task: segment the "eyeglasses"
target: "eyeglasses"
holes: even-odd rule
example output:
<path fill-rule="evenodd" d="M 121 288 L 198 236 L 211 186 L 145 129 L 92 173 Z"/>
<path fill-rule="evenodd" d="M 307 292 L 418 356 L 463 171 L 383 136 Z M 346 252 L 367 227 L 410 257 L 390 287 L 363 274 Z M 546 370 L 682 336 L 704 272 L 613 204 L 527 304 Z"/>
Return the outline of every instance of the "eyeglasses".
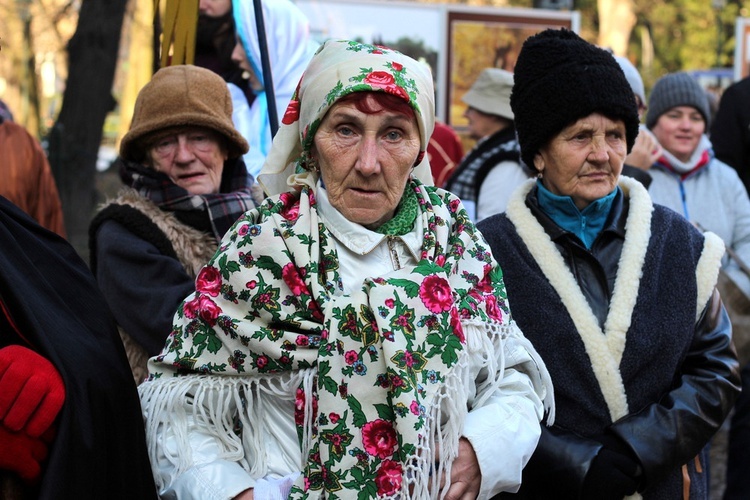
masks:
<path fill-rule="evenodd" d="M 160 157 L 168 157 L 173 155 L 177 152 L 180 142 L 184 141 L 189 149 L 193 151 L 208 152 L 217 146 L 218 142 L 216 134 L 208 131 L 194 131 L 166 136 L 156 141 L 152 147 L 153 152 Z"/>

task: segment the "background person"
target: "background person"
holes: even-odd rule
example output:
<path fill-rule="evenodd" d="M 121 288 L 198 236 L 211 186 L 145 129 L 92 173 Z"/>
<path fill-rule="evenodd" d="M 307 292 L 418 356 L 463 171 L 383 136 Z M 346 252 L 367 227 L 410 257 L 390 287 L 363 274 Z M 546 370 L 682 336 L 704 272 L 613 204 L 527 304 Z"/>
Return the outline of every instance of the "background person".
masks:
<path fill-rule="evenodd" d="M 437 498 L 441 488 L 448 498 L 488 498 L 496 492 L 518 488 L 522 467 L 536 444 L 545 396 L 550 403 L 551 390 L 544 366 L 511 319 L 499 268 L 456 197 L 420 181 L 431 178 L 428 162 L 423 161 L 434 120 L 434 95 L 430 73 L 422 64 L 395 51 L 351 41 L 328 41 L 312 60 L 288 109 L 260 179 L 269 196 L 261 206 L 246 213 L 225 236 L 218 252 L 196 278 L 196 291 L 179 307 L 169 347 L 149 362 L 150 379 L 139 387 L 157 481 L 161 494 L 192 498 L 285 498 L 332 497 Z M 243 427 L 241 436 L 233 432 L 236 421 Z"/>
<path fill-rule="evenodd" d="M 196 35 L 196 42 L 194 64 L 211 70 L 220 75 L 225 81 L 234 85 L 244 94 L 249 105 L 255 99 L 247 79 L 243 78 L 243 71 L 231 57 L 232 53 L 237 42 L 236 32 L 232 10 L 232 0 L 199 0 L 199 14 Z"/>
<path fill-rule="evenodd" d="M 695 80 L 686 72 L 667 74 L 657 81 L 650 95 L 646 124 L 664 150 L 662 155 L 650 170 L 652 181 L 648 191 L 655 202 L 668 207 L 683 215 L 687 220 L 718 235 L 739 259 L 745 263 L 750 263 L 750 199 L 735 170 L 714 157 L 711 142 L 706 134 L 710 121 L 710 112 L 705 92 Z M 750 277 L 740 267 L 739 263 L 728 255 L 723 260 L 723 269 L 744 293 L 750 296 Z"/>
<path fill-rule="evenodd" d="M 726 88 L 721 95 L 716 115 L 710 126 L 710 136 L 716 158 L 730 166 L 736 170 L 746 189 L 750 189 L 750 105 L 750 77 L 745 77 Z"/>
<path fill-rule="evenodd" d="M 90 226 L 91 268 L 122 331 L 137 382 L 146 377 L 146 358 L 160 352 L 171 329 L 173 313 L 183 298 L 192 291 L 196 274 L 214 253 L 222 236 L 240 215 L 254 206 L 241 155 L 247 151 L 247 144 L 231 122 L 232 104 L 226 83 L 216 73 L 190 64 L 162 68 L 139 93 L 131 125 L 120 146 L 120 175 L 125 187 L 114 200 L 109 200 L 92 221 Z"/>
<path fill-rule="evenodd" d="M 463 157 L 464 153 L 463 146 L 458 135 L 452 127 L 445 123 L 436 120 L 435 127 L 428 144 L 427 153 L 435 187 L 443 187 Z"/>
<path fill-rule="evenodd" d="M 477 142 L 458 166 L 446 184 L 446 189 L 460 197 L 473 221 L 477 221 L 504 210 L 510 195 L 519 184 L 535 175 L 534 171 L 521 164 L 515 132 L 514 117 L 510 104 L 510 95 L 513 84 L 513 74 L 500 68 L 485 68 L 462 99 L 468 106 L 464 114 L 468 121 L 469 133 Z"/>
<path fill-rule="evenodd" d="M 63 237 L 66 235 L 61 204 L 57 188 L 46 154 L 37 140 L 23 127 L 0 112 L 0 175 L 3 179 L 0 183 L 0 196 L 4 196 L 38 221 L 41 225 Z"/>
<path fill-rule="evenodd" d="M 5 198 L 0 197 L 0 308 L 0 476 L 6 475 L 0 496 L 9 499 L 21 498 L 51 500 L 63 498 L 78 499 L 114 498 L 123 500 L 156 498 L 156 491 L 150 470 L 138 397 L 114 321 L 91 273 L 71 245 L 59 236 L 41 226 Z M 8 477 L 23 478 L 22 484 Z"/>
<path fill-rule="evenodd" d="M 237 129 L 248 142 L 250 146 L 248 153 L 244 155 L 249 174 L 256 180 L 271 146 L 272 138 L 268 110 L 267 94 L 265 89 L 254 5 L 252 1 L 233 0 L 233 10 L 238 40 L 231 58 L 247 73 L 255 98 L 249 107 L 247 101 L 238 91 L 236 86 L 230 84 L 234 105 L 233 119 Z M 310 37 L 308 20 L 302 11 L 289 0 L 262 0 L 262 6 L 276 106 L 280 124 L 282 115 L 292 97 L 303 71 L 318 46 Z"/>
<path fill-rule="evenodd" d="M 525 470 L 519 498 L 621 499 L 638 491 L 644 499 L 707 498 L 706 444 L 721 425 L 738 394 L 737 358 L 732 347 L 729 319 L 714 288 L 724 250 L 721 239 L 712 233 L 703 234 L 673 211 L 652 203 L 642 183 L 619 176 L 627 154 L 637 138 L 639 122 L 633 92 L 611 54 L 564 30 L 546 30 L 526 40 L 517 59 L 512 101 L 522 158 L 540 172 L 540 178 L 523 184 L 513 195 L 506 212 L 478 223 L 501 266 L 515 320 L 546 361 L 555 387 L 556 418 L 553 426 L 543 426 L 540 442 Z"/>

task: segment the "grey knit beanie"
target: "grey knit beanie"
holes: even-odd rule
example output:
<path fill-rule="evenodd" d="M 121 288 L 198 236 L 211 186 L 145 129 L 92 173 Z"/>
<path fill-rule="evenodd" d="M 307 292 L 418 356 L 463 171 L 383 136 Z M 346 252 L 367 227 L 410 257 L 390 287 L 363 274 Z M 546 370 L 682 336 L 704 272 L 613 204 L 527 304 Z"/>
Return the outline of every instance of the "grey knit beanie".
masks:
<path fill-rule="evenodd" d="M 634 94 L 621 68 L 610 53 L 584 40 L 572 31 L 565 29 L 547 29 L 528 38 L 523 44 L 514 69 L 514 85 L 510 100 L 523 162 L 534 169 L 533 159 L 542 147 L 557 134 L 572 123 L 593 113 L 600 113 L 611 119 L 624 121 L 625 126 L 627 151 L 630 151 L 638 134 L 639 118 Z"/>
<path fill-rule="evenodd" d="M 693 77 L 684 72 L 678 72 L 665 75 L 658 80 L 654 86 L 649 97 L 648 108 L 646 119 L 646 125 L 650 130 L 655 125 L 659 117 L 671 109 L 678 106 L 691 106 L 698 110 L 703 117 L 708 129 L 710 122 L 710 114 L 708 97 L 703 89 Z"/>

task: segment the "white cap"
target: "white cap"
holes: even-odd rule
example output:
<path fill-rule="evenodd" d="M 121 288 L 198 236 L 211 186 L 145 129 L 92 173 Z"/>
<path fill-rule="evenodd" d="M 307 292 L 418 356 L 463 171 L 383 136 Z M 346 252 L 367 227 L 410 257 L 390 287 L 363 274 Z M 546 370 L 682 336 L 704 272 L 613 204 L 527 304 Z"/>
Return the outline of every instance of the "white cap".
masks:
<path fill-rule="evenodd" d="M 513 112 L 510 106 L 510 96 L 513 86 L 513 73 L 497 68 L 486 68 L 481 73 L 470 89 L 466 92 L 462 98 L 463 102 L 480 111 L 487 114 L 496 115 L 512 120 L 514 116 Z"/>
<path fill-rule="evenodd" d="M 614 55 L 614 57 L 622 69 L 629 84 L 634 94 L 639 97 L 643 106 L 647 103 L 643 81 L 636 67 L 626 57 Z"/>

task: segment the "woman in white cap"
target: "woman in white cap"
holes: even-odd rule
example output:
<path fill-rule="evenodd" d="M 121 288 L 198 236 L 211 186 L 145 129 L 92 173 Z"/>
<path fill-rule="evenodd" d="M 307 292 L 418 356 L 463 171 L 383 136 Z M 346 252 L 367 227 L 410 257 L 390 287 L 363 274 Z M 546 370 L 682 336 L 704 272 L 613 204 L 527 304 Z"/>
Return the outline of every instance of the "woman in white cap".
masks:
<path fill-rule="evenodd" d="M 464 114 L 468 121 L 468 130 L 473 139 L 477 140 L 477 144 L 468 152 L 446 184 L 446 189 L 457 195 L 463 202 L 470 216 L 475 222 L 494 214 L 504 211 L 511 194 L 519 184 L 535 175 L 533 170 L 521 164 L 518 144 L 516 137 L 513 112 L 510 106 L 510 95 L 513 84 L 513 73 L 497 68 L 485 68 L 462 99 L 468 106 Z"/>

